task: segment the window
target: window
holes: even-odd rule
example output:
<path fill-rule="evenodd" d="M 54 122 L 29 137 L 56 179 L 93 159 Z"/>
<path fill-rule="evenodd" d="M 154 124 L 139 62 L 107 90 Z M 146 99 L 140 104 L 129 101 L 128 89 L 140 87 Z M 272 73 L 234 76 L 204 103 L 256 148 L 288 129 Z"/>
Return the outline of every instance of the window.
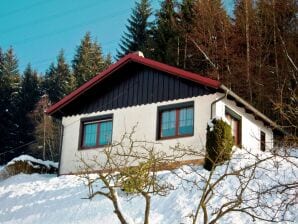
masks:
<path fill-rule="evenodd" d="M 81 133 L 80 144 L 80 148 L 84 149 L 89 148 L 94 148 L 107 145 L 111 143 L 112 139 L 112 126 L 113 122 L 112 120 L 112 116 L 100 116 L 102 117 L 83 119 L 81 122 Z"/>
<path fill-rule="evenodd" d="M 241 146 L 241 116 L 236 113 L 232 110 L 227 107 L 225 109 L 225 116 L 229 123 L 231 127 L 235 145 L 237 146 Z"/>
<path fill-rule="evenodd" d="M 159 128 L 158 133 L 158 138 L 161 139 L 173 138 L 178 137 L 189 136 L 193 135 L 194 117 L 194 111 L 193 102 L 189 102 L 191 103 L 184 103 L 180 104 L 161 107 L 159 109 L 159 116 L 158 126 Z"/>
<path fill-rule="evenodd" d="M 266 136 L 264 132 L 262 131 L 260 131 L 260 147 L 261 151 L 265 151 L 266 147 Z"/>

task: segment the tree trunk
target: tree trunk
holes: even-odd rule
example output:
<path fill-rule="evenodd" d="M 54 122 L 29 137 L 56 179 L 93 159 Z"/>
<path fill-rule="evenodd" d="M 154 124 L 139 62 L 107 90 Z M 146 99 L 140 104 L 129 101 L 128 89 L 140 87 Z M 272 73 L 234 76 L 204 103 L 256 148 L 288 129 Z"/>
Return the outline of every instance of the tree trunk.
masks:
<path fill-rule="evenodd" d="M 151 200 L 150 195 L 147 193 L 142 193 L 142 195 L 145 199 L 146 206 L 145 209 L 144 220 L 144 224 L 149 224 L 149 216 L 150 212 Z"/>
<path fill-rule="evenodd" d="M 118 218 L 121 223 L 122 224 L 127 224 L 127 222 L 121 212 L 118 204 L 117 196 L 115 192 L 111 187 L 110 189 L 112 202 L 113 202 L 114 209 L 114 213 L 116 214 Z"/>
<path fill-rule="evenodd" d="M 251 103 L 252 101 L 252 89 L 251 85 L 250 68 L 250 34 L 249 17 L 249 6 L 248 1 L 251 1 L 249 0 L 245 0 L 245 27 L 246 45 L 246 67 L 247 81 L 249 93 L 249 99 Z"/>

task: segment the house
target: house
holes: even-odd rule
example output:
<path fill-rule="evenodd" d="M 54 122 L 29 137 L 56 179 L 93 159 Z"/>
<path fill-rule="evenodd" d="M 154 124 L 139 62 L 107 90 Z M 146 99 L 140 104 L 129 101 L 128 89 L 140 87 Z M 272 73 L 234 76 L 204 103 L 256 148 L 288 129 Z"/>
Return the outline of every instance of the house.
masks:
<path fill-rule="evenodd" d="M 111 142 L 119 140 L 125 132 L 137 124 L 135 138 L 139 140 L 153 141 L 160 143 L 160 150 L 166 150 L 177 143 L 195 148 L 199 150 L 204 150 L 206 135 L 207 122 L 215 116 L 226 117 L 232 126 L 232 132 L 236 145 L 244 147 L 265 150 L 273 147 L 274 130 L 279 130 L 277 125 L 271 120 L 218 81 L 155 61 L 145 58 L 140 54 L 132 53 L 127 55 L 55 104 L 47 110 L 47 114 L 62 120 L 63 133 L 61 144 L 61 154 L 59 174 L 78 173 L 80 165 L 77 157 L 89 158 L 102 151 L 103 147 Z M 188 161 L 194 158 L 183 158 Z"/>

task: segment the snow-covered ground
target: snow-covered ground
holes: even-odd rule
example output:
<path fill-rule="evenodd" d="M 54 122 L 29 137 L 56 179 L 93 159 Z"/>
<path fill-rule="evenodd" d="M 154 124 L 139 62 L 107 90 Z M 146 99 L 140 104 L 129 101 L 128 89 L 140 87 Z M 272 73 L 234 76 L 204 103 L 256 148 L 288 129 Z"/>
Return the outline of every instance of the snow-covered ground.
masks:
<path fill-rule="evenodd" d="M 102 196 L 98 196 L 90 200 L 82 198 L 88 197 L 88 190 L 83 181 L 80 177 L 71 175 L 63 176 L 33 174 L 31 175 L 20 174 L 1 181 L 0 182 L 0 223 L 5 224 L 17 224 L 48 223 L 52 224 L 67 223 L 96 223 L 111 224 L 119 222 L 116 216 L 113 212 L 113 207 L 110 201 Z M 191 223 L 190 215 L 193 214 L 196 207 L 200 199 L 201 191 L 191 184 L 184 181 L 169 171 L 162 171 L 159 174 L 164 180 L 172 184 L 176 189 L 172 191 L 166 196 L 152 196 L 152 206 L 150 218 L 151 223 L 163 223 L 168 224 Z M 256 180 L 247 186 L 256 189 L 257 184 L 265 182 L 270 182 L 271 178 L 282 181 L 290 180 L 297 177 L 298 173 L 297 167 L 291 165 L 286 161 L 274 159 L 266 162 L 256 173 Z M 144 207 L 144 201 L 142 197 L 138 196 L 132 198 L 128 197 L 123 194 L 119 194 L 119 198 L 122 209 L 128 219 L 132 223 L 142 223 Z M 241 224 L 258 223 L 264 223 L 260 221 L 254 222 L 251 217 L 241 213 L 235 212 L 227 215 L 217 223 Z M 200 186 L 200 175 L 207 176 L 209 172 L 205 171 L 202 167 L 195 167 L 197 173 L 191 172 L 190 167 L 184 167 L 175 171 L 181 177 L 190 180 L 197 180 Z M 214 192 L 220 192 L 226 195 L 233 195 L 239 183 L 235 178 L 227 178 Z M 241 156 L 241 162 L 235 162 L 231 167 L 238 168 L 252 161 L 250 156 L 246 157 L 238 153 L 234 154 L 234 162 Z M 290 208 L 285 217 L 293 220 L 298 224 L 297 205 Z M 213 198 L 210 209 L 216 209 L 216 206 L 226 202 L 227 198 L 220 195 Z M 266 199 L 273 205 L 282 199 L 272 196 Z M 224 167 L 218 167 L 216 173 L 219 175 L 224 172 Z M 290 160 L 298 165 L 298 158 Z M 276 169 L 277 161 L 280 166 Z"/>

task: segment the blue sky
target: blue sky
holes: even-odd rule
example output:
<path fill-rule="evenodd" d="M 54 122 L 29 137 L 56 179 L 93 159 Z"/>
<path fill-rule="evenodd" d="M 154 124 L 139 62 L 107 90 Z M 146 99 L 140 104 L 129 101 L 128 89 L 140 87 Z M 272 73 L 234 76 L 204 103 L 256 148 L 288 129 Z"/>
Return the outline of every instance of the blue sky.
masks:
<path fill-rule="evenodd" d="M 20 71 L 23 71 L 29 61 L 35 69 L 44 73 L 50 63 L 54 61 L 60 49 L 64 48 L 66 59 L 70 62 L 73 57 L 75 49 L 86 32 L 90 31 L 93 38 L 97 40 L 101 44 L 104 54 L 110 53 L 114 56 L 120 40 L 123 33 L 135 1 L 136 0 L 42 0 L 0 0 L 0 46 L 4 51 L 11 45 L 14 49 L 18 57 Z M 231 13 L 233 0 L 223 0 L 224 4 Z M 160 0 L 151 0 L 152 7 L 157 10 Z"/>

